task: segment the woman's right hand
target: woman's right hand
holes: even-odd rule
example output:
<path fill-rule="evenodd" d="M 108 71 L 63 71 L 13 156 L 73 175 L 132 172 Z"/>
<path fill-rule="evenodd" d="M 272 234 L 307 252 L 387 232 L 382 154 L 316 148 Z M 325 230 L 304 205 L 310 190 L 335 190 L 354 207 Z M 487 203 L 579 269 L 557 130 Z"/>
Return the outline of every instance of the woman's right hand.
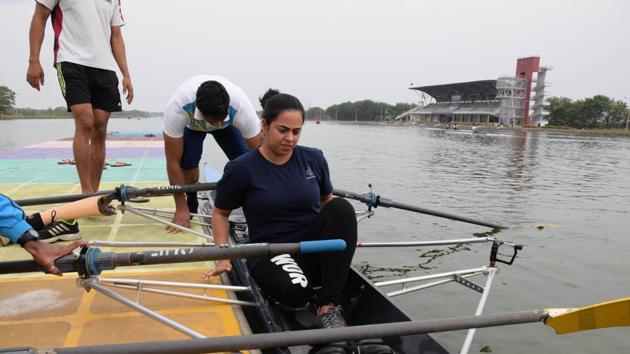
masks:
<path fill-rule="evenodd" d="M 208 280 L 210 277 L 217 276 L 225 272 L 228 272 L 232 270 L 232 266 L 230 261 L 228 260 L 221 260 L 216 263 L 216 264 L 215 268 L 210 270 L 207 272 L 202 276 L 204 280 Z"/>

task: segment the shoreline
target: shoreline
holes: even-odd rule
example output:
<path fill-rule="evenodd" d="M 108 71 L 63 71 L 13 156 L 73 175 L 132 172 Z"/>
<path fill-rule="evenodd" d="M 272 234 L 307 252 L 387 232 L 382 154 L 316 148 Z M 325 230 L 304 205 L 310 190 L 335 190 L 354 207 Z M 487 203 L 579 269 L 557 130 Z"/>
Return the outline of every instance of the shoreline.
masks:
<path fill-rule="evenodd" d="M 485 126 L 482 125 L 478 126 L 481 131 L 520 131 L 543 132 L 557 133 L 566 134 L 585 135 L 616 136 L 623 137 L 630 137 L 630 131 L 626 131 L 625 128 L 602 128 L 584 129 L 565 127 L 529 127 L 519 128 L 505 127 Z M 403 127 L 412 126 L 435 128 L 444 126 L 444 124 L 432 124 L 428 123 L 410 124 L 402 124 L 390 122 L 372 121 L 341 121 L 321 120 L 320 123 L 347 124 L 376 125 L 399 126 Z M 469 130 L 473 125 L 458 123 L 463 130 Z M 313 123 L 317 120 L 309 120 L 305 122 L 309 122 Z"/>
<path fill-rule="evenodd" d="M 548 132 L 565 134 L 606 136 L 617 137 L 630 137 L 630 131 L 626 131 L 625 128 L 602 128 L 584 129 L 565 127 L 555 127 L 551 126 L 545 127 L 534 127 L 514 128 L 508 127 L 478 126 L 483 131 L 520 131 L 543 132 Z M 320 120 L 321 123 L 346 124 L 378 125 L 399 126 L 409 126 L 432 127 L 441 126 L 444 124 L 434 124 L 424 123 L 407 125 L 393 122 L 383 121 L 346 121 Z M 27 120 L 63 120 L 67 119 L 72 120 L 73 116 L 50 117 L 36 116 L 28 117 L 22 116 L 18 117 L 14 116 L 0 116 L 0 121 Z M 159 118 L 159 116 L 151 117 L 120 117 L 114 116 L 109 119 L 144 119 Z M 459 124 L 463 127 L 468 128 L 462 130 L 469 130 L 471 125 L 463 124 Z M 317 120 L 310 119 L 304 122 L 315 123 Z"/>
<path fill-rule="evenodd" d="M 598 135 L 613 136 L 630 137 L 630 131 L 626 131 L 625 128 L 605 128 L 583 129 L 574 128 L 552 127 L 526 127 L 521 130 L 540 132 L 553 132 L 569 134 L 586 135 Z"/>

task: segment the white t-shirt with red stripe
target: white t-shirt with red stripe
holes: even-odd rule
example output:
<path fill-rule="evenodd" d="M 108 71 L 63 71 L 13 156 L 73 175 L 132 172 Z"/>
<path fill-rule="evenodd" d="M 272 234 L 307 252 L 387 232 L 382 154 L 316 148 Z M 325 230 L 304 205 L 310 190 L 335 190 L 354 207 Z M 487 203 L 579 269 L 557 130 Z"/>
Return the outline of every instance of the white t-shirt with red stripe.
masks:
<path fill-rule="evenodd" d="M 51 17 L 55 38 L 54 48 L 55 52 L 55 64 L 61 62 L 69 62 L 91 67 L 115 71 L 116 67 L 111 47 L 111 27 L 125 25 L 120 6 L 120 0 L 35 0 L 40 4 L 51 10 Z"/>

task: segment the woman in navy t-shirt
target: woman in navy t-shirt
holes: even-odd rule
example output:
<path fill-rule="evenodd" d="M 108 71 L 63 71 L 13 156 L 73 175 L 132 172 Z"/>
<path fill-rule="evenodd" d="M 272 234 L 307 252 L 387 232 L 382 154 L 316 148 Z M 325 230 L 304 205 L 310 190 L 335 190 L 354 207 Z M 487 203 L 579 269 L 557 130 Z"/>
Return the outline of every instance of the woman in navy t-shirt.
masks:
<path fill-rule="evenodd" d="M 259 148 L 252 150 L 227 164 L 222 178 L 219 182 L 212 217 L 213 236 L 216 244 L 228 244 L 228 218 L 231 210 L 242 207 L 247 221 L 251 242 L 291 242 L 343 238 L 347 245 L 346 251 L 321 254 L 301 255 L 286 254 L 273 257 L 249 259 L 247 263 L 251 273 L 261 288 L 270 296 L 284 304 L 295 307 L 303 306 L 313 300 L 313 284 L 322 288 L 317 294 L 316 313 L 320 327 L 326 328 L 342 327 L 346 324 L 341 312 L 342 294 L 357 242 L 357 225 L 354 208 L 343 198 L 333 198 L 328 166 L 321 150 L 297 145 L 304 122 L 304 108 L 296 97 L 270 89 L 262 98 L 264 143 Z M 229 260 L 218 261 L 216 268 L 206 273 L 205 277 L 215 276 L 232 269 Z"/>

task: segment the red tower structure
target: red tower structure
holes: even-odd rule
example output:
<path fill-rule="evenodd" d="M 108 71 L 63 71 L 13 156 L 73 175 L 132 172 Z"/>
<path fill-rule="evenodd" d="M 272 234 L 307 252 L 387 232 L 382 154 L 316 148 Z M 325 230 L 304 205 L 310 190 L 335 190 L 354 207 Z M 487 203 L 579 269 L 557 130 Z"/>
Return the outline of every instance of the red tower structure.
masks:
<path fill-rule="evenodd" d="M 517 58 L 516 75 L 517 78 L 522 78 L 526 80 L 524 107 L 522 121 L 522 126 L 529 126 L 531 123 L 529 113 L 530 104 L 533 73 L 539 72 L 540 68 L 540 57 L 527 57 L 523 58 Z"/>

